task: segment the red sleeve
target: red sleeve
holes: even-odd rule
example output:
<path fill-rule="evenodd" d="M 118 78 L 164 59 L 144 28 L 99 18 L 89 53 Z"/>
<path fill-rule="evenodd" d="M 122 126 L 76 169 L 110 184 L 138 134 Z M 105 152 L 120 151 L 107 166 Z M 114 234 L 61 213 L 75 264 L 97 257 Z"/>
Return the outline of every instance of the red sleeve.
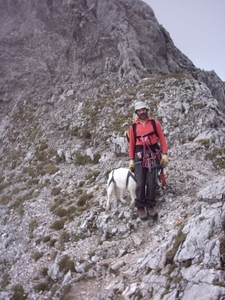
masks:
<path fill-rule="evenodd" d="M 134 159 L 135 158 L 135 154 L 134 152 L 135 148 L 135 144 L 136 142 L 134 137 L 134 133 L 132 125 L 130 125 L 129 130 L 129 140 L 130 138 L 129 145 L 129 157 L 130 159 Z"/>
<path fill-rule="evenodd" d="M 162 153 L 167 153 L 168 149 L 167 143 L 162 129 L 160 122 L 156 120 L 156 128 L 158 136 L 160 142 L 161 150 Z"/>

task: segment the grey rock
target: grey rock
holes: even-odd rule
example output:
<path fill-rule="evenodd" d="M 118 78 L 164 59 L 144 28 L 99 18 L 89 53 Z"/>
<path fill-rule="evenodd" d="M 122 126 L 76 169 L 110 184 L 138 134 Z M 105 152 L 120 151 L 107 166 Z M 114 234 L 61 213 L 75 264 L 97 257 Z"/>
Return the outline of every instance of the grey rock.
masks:
<path fill-rule="evenodd" d="M 221 178 L 218 177 L 212 181 L 207 183 L 207 186 L 198 192 L 197 196 L 199 200 L 212 201 L 213 199 L 216 203 L 218 199 L 219 200 L 223 199 L 225 196 L 225 177 L 221 177 Z"/>
<path fill-rule="evenodd" d="M 66 284 L 68 282 L 72 279 L 71 273 L 70 269 L 65 275 L 63 279 L 63 280 L 62 284 Z"/>
<path fill-rule="evenodd" d="M 76 266 L 75 267 L 76 272 L 80 273 L 84 273 L 85 269 L 85 267 L 86 267 L 88 263 L 86 262 L 84 262 Z"/>
<path fill-rule="evenodd" d="M 192 285 L 188 284 L 186 288 L 182 297 L 182 299 L 186 300 L 190 300 L 194 297 L 201 300 L 205 299 L 208 300 L 213 299 L 217 299 L 225 293 L 225 289 L 221 287 L 215 286 L 214 286 L 211 288 L 208 287 L 210 286 L 206 283 L 201 283 L 203 284 L 196 284 Z"/>
<path fill-rule="evenodd" d="M 139 0 L 104 1 L 100 0 L 40 1 L 36 2 L 0 0 L 0 60 L 2 71 L 0 78 L 1 85 L 0 112 L 0 205 L 1 214 L 0 227 L 0 277 L 2 289 L 1 298 L 12 299 L 15 285 L 19 285 L 27 295 L 27 299 L 58 299 L 64 297 L 70 284 L 71 290 L 67 296 L 72 298 L 74 294 L 80 299 L 159 299 L 222 299 L 224 292 L 224 175 L 225 122 L 224 109 L 224 84 L 215 73 L 198 70 L 189 59 L 175 47 L 168 33 L 157 21 L 151 8 Z M 130 207 L 130 197 L 126 194 L 127 204 L 114 201 L 110 210 L 105 212 L 107 175 L 114 168 L 128 166 L 127 141 L 124 133 L 134 116 L 133 102 L 136 98 L 149 104 L 151 116 L 161 121 L 169 146 L 169 164 L 165 171 L 167 187 L 159 187 L 157 199 L 158 222 L 143 222 L 137 218 L 136 209 Z M 65 265 L 59 267 L 59 262 L 66 257 Z M 48 285 L 48 291 L 35 288 Z M 81 158 L 78 164 L 75 156 L 79 154 Z"/>
<path fill-rule="evenodd" d="M 59 274 L 59 265 L 55 262 L 48 270 L 48 275 L 54 280 L 56 280 L 58 278 Z"/>

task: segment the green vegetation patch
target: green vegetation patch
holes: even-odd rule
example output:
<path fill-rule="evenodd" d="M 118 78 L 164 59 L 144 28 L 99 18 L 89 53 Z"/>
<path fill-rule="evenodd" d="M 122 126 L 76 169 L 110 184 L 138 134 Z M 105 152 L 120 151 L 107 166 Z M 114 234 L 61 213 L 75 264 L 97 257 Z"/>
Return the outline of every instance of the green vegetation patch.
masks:
<path fill-rule="evenodd" d="M 225 283 L 218 280 L 219 279 L 214 279 L 213 281 L 213 285 L 218 286 L 225 288 Z"/>
<path fill-rule="evenodd" d="M 56 199 L 54 204 L 50 207 L 50 211 L 60 218 L 64 218 L 69 219 L 73 218 L 73 217 L 77 211 L 77 207 L 76 206 L 72 204 L 72 205 L 67 202 L 66 202 L 64 198 L 60 198 Z M 67 206 L 69 207 L 66 207 Z"/>
<path fill-rule="evenodd" d="M 169 264 L 173 264 L 174 260 L 174 258 L 179 247 L 186 239 L 186 237 L 187 235 L 182 232 L 182 229 L 184 228 L 180 228 L 176 236 L 174 236 L 174 240 L 173 247 L 169 250 L 167 251 L 166 256 L 166 265 Z"/>
<path fill-rule="evenodd" d="M 75 270 L 74 261 L 67 255 L 65 255 L 59 262 L 58 264 L 60 269 L 60 271 L 61 271 L 65 274 L 70 270 L 71 272 L 75 272 Z"/>
<path fill-rule="evenodd" d="M 220 240 L 220 252 L 221 256 L 225 258 L 225 235 L 221 236 L 223 237 L 220 237 L 219 242 Z"/>
<path fill-rule="evenodd" d="M 9 195 L 2 195 L 0 198 L 0 204 L 2 205 L 6 205 L 10 202 L 11 198 Z"/>
<path fill-rule="evenodd" d="M 11 299 L 12 300 L 26 300 L 28 295 L 24 290 L 22 285 L 18 284 L 14 286 L 13 289 L 13 295 Z"/>
<path fill-rule="evenodd" d="M 84 155 L 78 152 L 74 152 L 73 155 L 75 155 L 75 164 L 78 165 L 95 164 L 97 164 L 98 163 L 101 156 L 101 154 L 99 153 L 94 153 L 93 155 L 93 159 L 88 155 L 84 154 Z"/>
<path fill-rule="evenodd" d="M 210 146 L 210 140 L 208 139 L 204 139 L 197 141 L 205 147 L 205 148 L 209 148 Z"/>
<path fill-rule="evenodd" d="M 86 206 L 86 205 L 89 199 L 90 200 L 93 196 L 94 195 L 85 193 L 81 195 L 77 202 L 77 206 L 82 207 Z"/>
<path fill-rule="evenodd" d="M 91 183 L 94 182 L 100 173 L 100 171 L 92 171 L 94 172 L 89 172 L 85 177 L 85 179 L 90 181 Z"/>
<path fill-rule="evenodd" d="M 37 251 L 33 253 L 32 252 L 32 257 L 36 262 L 38 260 L 43 256 L 43 252 Z"/>
<path fill-rule="evenodd" d="M 64 225 L 66 220 L 65 218 L 61 218 L 61 219 L 56 220 L 52 223 L 51 228 L 55 230 L 60 230 L 64 228 Z"/>
<path fill-rule="evenodd" d="M 214 148 L 211 152 L 206 154 L 206 158 L 212 160 L 213 162 L 214 167 L 217 168 L 221 169 L 225 169 L 225 150 L 220 148 Z"/>

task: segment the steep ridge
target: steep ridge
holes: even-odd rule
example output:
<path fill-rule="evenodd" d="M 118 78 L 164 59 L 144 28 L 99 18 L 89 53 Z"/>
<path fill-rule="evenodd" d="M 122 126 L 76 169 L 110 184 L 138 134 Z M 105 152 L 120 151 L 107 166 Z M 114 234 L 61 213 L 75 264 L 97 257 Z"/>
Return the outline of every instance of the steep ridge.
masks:
<path fill-rule="evenodd" d="M 157 43 L 162 27 L 158 27 L 153 11 L 141 1 L 66 1 L 62 2 L 44 1 L 26 3 L 22 1 L 1 1 L 0 5 L 5 27 L 0 29 L 8 45 L 2 53 L 4 74 L 0 79 L 4 84 L 0 130 L 0 207 L 2 217 L 0 223 L 1 234 L 0 247 L 1 272 L 0 299 L 99 299 L 145 299 L 181 300 L 194 299 L 221 299 L 225 296 L 224 277 L 225 246 L 224 223 L 225 175 L 225 119 L 221 105 L 203 81 L 195 80 L 192 71 L 208 78 L 208 72 L 196 70 L 192 63 L 176 49 L 166 49 L 164 54 L 171 57 L 169 63 L 160 58 Z M 159 222 L 141 222 L 137 217 L 135 209 L 129 207 L 129 195 L 126 205 L 114 202 L 109 212 L 105 211 L 107 174 L 114 168 L 128 165 L 127 152 L 127 143 L 124 133 L 132 118 L 133 112 L 133 103 L 135 99 L 147 101 L 151 115 L 162 122 L 169 146 L 169 165 L 165 172 L 168 187 L 159 189 L 157 209 L 160 215 Z M 153 69 L 148 69 L 148 60 L 136 55 L 145 39 L 131 42 L 136 28 L 132 33 L 133 22 L 129 19 L 137 16 L 148 23 L 153 48 L 147 51 L 160 61 L 153 64 Z M 71 50 L 77 57 L 66 65 L 62 49 L 68 43 L 71 28 L 83 27 L 88 24 L 83 34 L 82 43 Z M 106 10 L 116 27 L 116 11 L 119 19 L 118 27 L 113 28 L 112 47 L 109 40 L 105 41 L 105 31 L 109 32 L 110 21 L 104 23 Z M 110 68 L 118 63 L 117 68 L 101 73 L 104 57 L 117 58 Z M 53 68 L 52 76 L 43 63 L 49 56 L 53 57 L 49 66 Z M 100 39 L 109 49 L 97 56 Z M 85 42 L 87 36 L 96 38 L 95 44 Z M 24 41 L 18 52 L 18 40 Z M 21 32 L 27 37 L 21 40 Z M 73 24 L 67 32 L 68 24 Z M 94 21 L 96 29 L 92 31 Z M 30 46 L 34 42 L 31 54 Z M 75 17 L 78 13 L 81 19 Z"/>
<path fill-rule="evenodd" d="M 1 150 L 2 171 L 1 176 L 1 213 L 4 217 L 1 221 L 2 299 L 23 294 L 27 295 L 27 299 L 111 299 L 191 299 L 195 293 L 198 299 L 219 299 L 225 293 L 223 264 L 224 246 L 223 212 L 224 208 L 224 143 L 224 116 L 220 111 L 217 103 L 206 86 L 185 75 L 168 75 L 151 79 L 145 78 L 131 88 L 122 88 L 110 94 L 107 89 L 100 87 L 98 100 L 92 101 L 74 97 L 72 90 L 68 90 L 58 98 L 54 107 L 50 106 L 45 115 L 41 110 L 23 106 L 20 112 L 12 111 L 8 117 L 12 124 L 5 123 L 4 136 L 4 146 Z M 141 222 L 137 217 L 135 210 L 129 208 L 129 198 L 127 194 L 127 205 L 114 204 L 109 212 L 105 212 L 107 175 L 111 169 L 120 166 L 127 166 L 127 144 L 123 131 L 129 124 L 133 112 L 132 99 L 146 100 L 151 109 L 151 114 L 162 121 L 170 148 L 169 152 L 170 162 L 166 170 L 167 188 L 159 190 L 158 205 L 160 216 L 159 223 Z M 206 287 L 211 296 L 207 298 L 205 292 Z"/>
<path fill-rule="evenodd" d="M 64 84 L 70 82 L 76 89 L 79 83 L 83 84 L 92 80 L 109 78 L 113 86 L 123 83 L 137 83 L 141 78 L 170 73 L 181 73 L 190 74 L 196 79 L 205 83 L 210 89 L 213 95 L 219 102 L 220 107 L 224 112 L 224 105 L 225 91 L 224 84 L 214 72 L 208 72 L 197 69 L 189 59 L 176 48 L 167 31 L 159 25 L 152 9 L 142 1 L 138 0 L 102 1 L 103 0 L 52 1 L 48 0 L 34 1 L 1 0 L 0 19 L 0 34 L 1 40 L 0 47 L 1 78 L 1 107 L 10 109 L 15 102 L 32 101 L 41 103 L 47 98 L 51 97 L 56 88 L 62 89 Z M 11 105 L 3 105 L 10 101 Z"/>

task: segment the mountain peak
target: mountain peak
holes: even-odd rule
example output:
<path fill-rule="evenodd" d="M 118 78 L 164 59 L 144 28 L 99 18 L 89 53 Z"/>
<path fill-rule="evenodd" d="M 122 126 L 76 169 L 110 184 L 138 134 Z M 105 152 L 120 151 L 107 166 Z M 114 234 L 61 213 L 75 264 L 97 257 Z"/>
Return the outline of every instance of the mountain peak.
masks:
<path fill-rule="evenodd" d="M 0 60 L 3 72 L 0 78 L 1 85 L 5 87 L 2 91 L 2 99 L 7 102 L 18 97 L 22 98 L 32 90 L 32 93 L 39 94 L 41 89 L 43 95 L 49 96 L 56 84 L 62 84 L 72 78 L 76 83 L 105 78 L 113 78 L 113 82 L 118 84 L 131 83 L 137 83 L 141 78 L 172 73 L 190 74 L 195 78 L 207 84 L 213 95 L 219 102 L 224 110 L 224 84 L 216 74 L 212 75 L 197 69 L 189 59 L 175 47 L 167 31 L 159 25 L 152 9 L 142 1 L 87 1 L 81 0 L 64 2 L 60 1 L 40 1 L 31 4 L 23 0 L 18 3 L 17 1 L 3 1 L 0 13 L 1 21 L 1 56 Z"/>

